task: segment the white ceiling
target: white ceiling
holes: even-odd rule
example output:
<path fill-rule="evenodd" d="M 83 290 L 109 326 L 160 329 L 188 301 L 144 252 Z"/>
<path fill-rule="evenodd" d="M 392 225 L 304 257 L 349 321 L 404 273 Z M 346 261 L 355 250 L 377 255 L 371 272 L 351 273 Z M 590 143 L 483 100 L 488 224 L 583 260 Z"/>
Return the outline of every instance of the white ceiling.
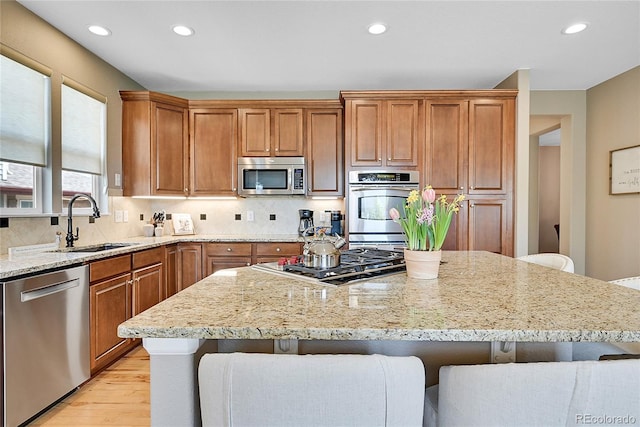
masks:
<path fill-rule="evenodd" d="M 23 5 L 148 89 L 165 92 L 274 91 L 323 91 L 381 89 L 490 89 L 518 69 L 530 69 L 531 90 L 582 90 L 587 89 L 640 64 L 640 0 L 562 1 L 433 1 L 240 1 L 97 1 L 17 0 Z M 571 36 L 561 34 L 561 28 L 578 21 L 591 23 L 585 32 Z M 388 24 L 389 30 L 381 36 L 368 35 L 367 25 L 377 20 Z M 191 37 L 179 37 L 170 31 L 175 23 L 193 27 L 197 33 Z M 86 31 L 89 24 L 101 24 L 113 31 L 110 37 L 98 37 Z"/>

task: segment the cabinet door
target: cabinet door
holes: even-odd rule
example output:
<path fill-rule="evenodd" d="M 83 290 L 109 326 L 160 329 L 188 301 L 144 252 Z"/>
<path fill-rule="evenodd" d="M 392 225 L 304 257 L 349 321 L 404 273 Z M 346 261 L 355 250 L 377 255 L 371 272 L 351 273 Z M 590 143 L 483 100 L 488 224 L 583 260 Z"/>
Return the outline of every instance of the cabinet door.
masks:
<path fill-rule="evenodd" d="M 447 194 L 466 191 L 466 177 L 468 142 L 468 101 L 459 100 L 428 100 L 426 104 L 426 139 L 424 184 L 433 186 L 437 194 Z"/>
<path fill-rule="evenodd" d="M 274 262 L 283 257 L 288 258 L 292 256 L 299 256 L 302 252 L 302 244 L 293 242 L 273 242 L 265 243 L 259 242 L 253 244 L 256 246 L 254 263 Z"/>
<path fill-rule="evenodd" d="M 514 139 L 515 132 L 514 126 L 514 100 L 471 100 L 469 106 L 469 157 L 468 178 L 469 194 L 510 194 L 513 186 Z"/>
<path fill-rule="evenodd" d="M 178 246 L 178 277 L 177 290 L 178 292 L 190 286 L 199 281 L 203 278 L 202 269 L 203 262 L 202 257 L 202 244 L 179 243 Z"/>
<path fill-rule="evenodd" d="M 307 166 L 306 170 L 307 176 L 307 195 L 344 196 L 344 179 L 342 125 L 342 110 L 337 109 L 329 110 L 310 110 L 306 111 L 307 135 Z"/>
<path fill-rule="evenodd" d="M 127 273 L 108 280 L 90 285 L 90 328 L 91 338 L 90 349 L 92 373 L 112 362 L 128 350 L 131 340 L 118 337 L 117 332 L 118 325 L 132 317 L 132 288 L 131 275 Z"/>
<path fill-rule="evenodd" d="M 304 152 L 303 135 L 303 109 L 277 109 L 273 111 L 274 123 L 273 145 L 275 156 L 303 156 Z"/>
<path fill-rule="evenodd" d="M 132 272 L 133 286 L 133 314 L 134 316 L 142 312 L 155 305 L 164 299 L 164 280 L 162 264 L 160 263 L 151 266 L 136 270 Z"/>
<path fill-rule="evenodd" d="M 468 201 L 468 250 L 482 250 L 501 254 L 509 256 L 513 256 L 512 230 L 508 226 L 511 222 L 510 218 L 511 214 L 510 203 L 505 199 L 472 199 Z"/>
<path fill-rule="evenodd" d="M 198 196 L 203 195 L 219 195 L 228 196 L 236 193 L 237 174 L 237 109 L 195 109 L 190 111 L 190 194 Z"/>
<path fill-rule="evenodd" d="M 170 245 L 165 247 L 164 269 L 165 273 L 165 293 L 164 291 L 165 299 L 177 293 L 178 274 L 177 265 L 178 258 L 177 257 L 177 245 Z"/>
<path fill-rule="evenodd" d="M 420 137 L 418 129 L 419 103 L 417 100 L 389 100 L 385 102 L 386 104 L 386 127 L 385 131 L 386 139 L 385 150 L 386 166 L 410 166 L 414 167 L 418 166 L 418 156 L 420 141 Z"/>
<path fill-rule="evenodd" d="M 151 152 L 151 174 L 152 192 L 156 195 L 172 195 L 188 193 L 188 164 L 189 160 L 188 147 L 188 117 L 187 112 L 184 108 L 152 102 L 152 112 L 153 116 L 151 134 L 152 147 Z"/>
<path fill-rule="evenodd" d="M 382 132 L 383 128 L 382 113 L 382 101 L 356 100 L 347 100 L 348 118 L 347 144 L 350 148 L 350 162 L 351 166 L 382 166 Z"/>
<path fill-rule="evenodd" d="M 223 257 L 207 255 L 205 263 L 206 263 L 206 274 L 210 275 L 220 270 L 231 268 L 242 267 L 251 265 L 251 257 L 231 257 L 227 256 Z"/>
<path fill-rule="evenodd" d="M 240 147 L 241 156 L 270 156 L 271 134 L 270 109 L 239 109 L 240 119 L 240 130 L 241 134 L 240 143 Z"/>

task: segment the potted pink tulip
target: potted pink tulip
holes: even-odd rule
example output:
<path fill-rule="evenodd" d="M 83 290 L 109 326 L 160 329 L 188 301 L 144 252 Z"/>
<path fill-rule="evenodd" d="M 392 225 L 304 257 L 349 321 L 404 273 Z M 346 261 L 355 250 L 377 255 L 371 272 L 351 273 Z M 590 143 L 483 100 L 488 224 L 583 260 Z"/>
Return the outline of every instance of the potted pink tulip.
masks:
<path fill-rule="evenodd" d="M 416 190 L 411 191 L 403 208 L 403 215 L 395 208 L 390 209 L 389 214 L 391 218 L 402 226 L 406 244 L 405 255 L 408 276 L 413 278 L 430 279 L 438 277 L 439 267 L 441 256 L 441 249 L 448 232 L 453 215 L 458 212 L 460 203 L 465 197 L 461 194 L 457 195 L 450 203 L 445 194 L 436 199 L 436 194 L 431 186 L 426 186 L 421 193 Z"/>

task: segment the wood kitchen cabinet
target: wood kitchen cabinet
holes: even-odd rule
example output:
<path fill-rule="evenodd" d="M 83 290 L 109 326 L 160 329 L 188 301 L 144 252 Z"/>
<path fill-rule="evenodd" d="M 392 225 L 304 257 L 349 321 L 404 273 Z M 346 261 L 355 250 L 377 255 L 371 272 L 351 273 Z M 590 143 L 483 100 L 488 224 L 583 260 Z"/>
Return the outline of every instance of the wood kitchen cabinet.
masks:
<path fill-rule="evenodd" d="M 215 195 L 230 196 L 236 194 L 237 178 L 237 138 L 238 116 L 236 109 L 218 109 L 196 108 L 189 111 L 190 145 L 190 194 L 196 196 L 204 196 Z"/>
<path fill-rule="evenodd" d="M 307 196 L 344 196 L 343 134 L 342 109 L 313 109 L 306 111 L 306 147 Z"/>
<path fill-rule="evenodd" d="M 164 254 L 163 248 L 155 248 L 129 254 L 109 258 L 93 262 L 89 265 L 90 277 L 90 341 L 91 373 L 95 373 L 119 358 L 137 344 L 134 340 L 117 337 L 117 326 L 135 315 L 149 308 L 164 299 L 165 280 L 162 265 Z"/>
<path fill-rule="evenodd" d="M 189 193 L 188 101 L 159 93 L 143 91 L 123 91 L 119 93 L 123 101 L 122 112 L 123 192 L 124 196 L 142 196 L 185 195 Z"/>
<path fill-rule="evenodd" d="M 304 156 L 303 127 L 303 108 L 240 108 L 239 112 L 240 122 L 240 152 L 243 157 L 255 156 L 259 157 L 282 156 Z"/>
<path fill-rule="evenodd" d="M 254 254 L 253 264 L 278 261 L 281 257 L 289 258 L 293 256 L 301 255 L 302 251 L 302 244 L 294 242 L 259 242 L 254 244 L 255 249 Z"/>
<path fill-rule="evenodd" d="M 400 167 L 417 168 L 419 164 L 419 152 L 421 144 L 419 131 L 420 99 L 358 99 L 357 95 L 353 98 L 344 91 L 341 95 L 345 101 L 345 129 L 346 153 L 349 157 L 347 164 L 351 167 Z"/>
<path fill-rule="evenodd" d="M 202 243 L 179 243 L 177 246 L 177 290 L 178 292 L 194 284 L 199 281 L 204 277 L 203 272 L 203 268 Z"/>
<path fill-rule="evenodd" d="M 178 265 L 177 244 L 172 244 L 164 247 L 165 252 L 164 257 L 164 263 L 163 263 L 165 275 L 165 298 L 168 298 L 178 292 Z"/>
<path fill-rule="evenodd" d="M 164 252 L 163 248 L 158 247 L 153 249 L 132 253 L 132 259 L 133 309 L 134 316 L 157 304 L 165 298 L 165 278 L 163 268 Z"/>
<path fill-rule="evenodd" d="M 206 276 L 210 275 L 222 269 L 239 267 L 251 265 L 252 257 L 252 244 L 241 242 L 219 243 L 209 243 L 205 244 L 205 254 Z"/>
<path fill-rule="evenodd" d="M 116 360 L 131 348 L 132 340 L 117 337 L 117 328 L 119 324 L 132 317 L 132 291 L 131 268 L 131 254 L 95 261 L 89 265 L 90 277 L 90 286 L 89 290 L 90 298 L 90 365 L 92 374 Z"/>

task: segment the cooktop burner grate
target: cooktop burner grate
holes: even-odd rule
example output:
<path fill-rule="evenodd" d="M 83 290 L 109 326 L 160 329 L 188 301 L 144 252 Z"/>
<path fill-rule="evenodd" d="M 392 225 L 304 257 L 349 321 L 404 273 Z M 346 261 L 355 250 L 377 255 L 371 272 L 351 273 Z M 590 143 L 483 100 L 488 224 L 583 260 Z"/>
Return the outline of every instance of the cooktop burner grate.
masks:
<path fill-rule="evenodd" d="M 362 247 L 341 252 L 340 261 L 340 265 L 331 268 L 323 269 L 318 269 L 304 266 L 303 264 L 295 264 L 283 266 L 283 271 L 317 279 L 322 282 L 334 284 L 338 284 L 375 277 L 380 275 L 398 272 L 405 270 L 403 252 Z"/>

